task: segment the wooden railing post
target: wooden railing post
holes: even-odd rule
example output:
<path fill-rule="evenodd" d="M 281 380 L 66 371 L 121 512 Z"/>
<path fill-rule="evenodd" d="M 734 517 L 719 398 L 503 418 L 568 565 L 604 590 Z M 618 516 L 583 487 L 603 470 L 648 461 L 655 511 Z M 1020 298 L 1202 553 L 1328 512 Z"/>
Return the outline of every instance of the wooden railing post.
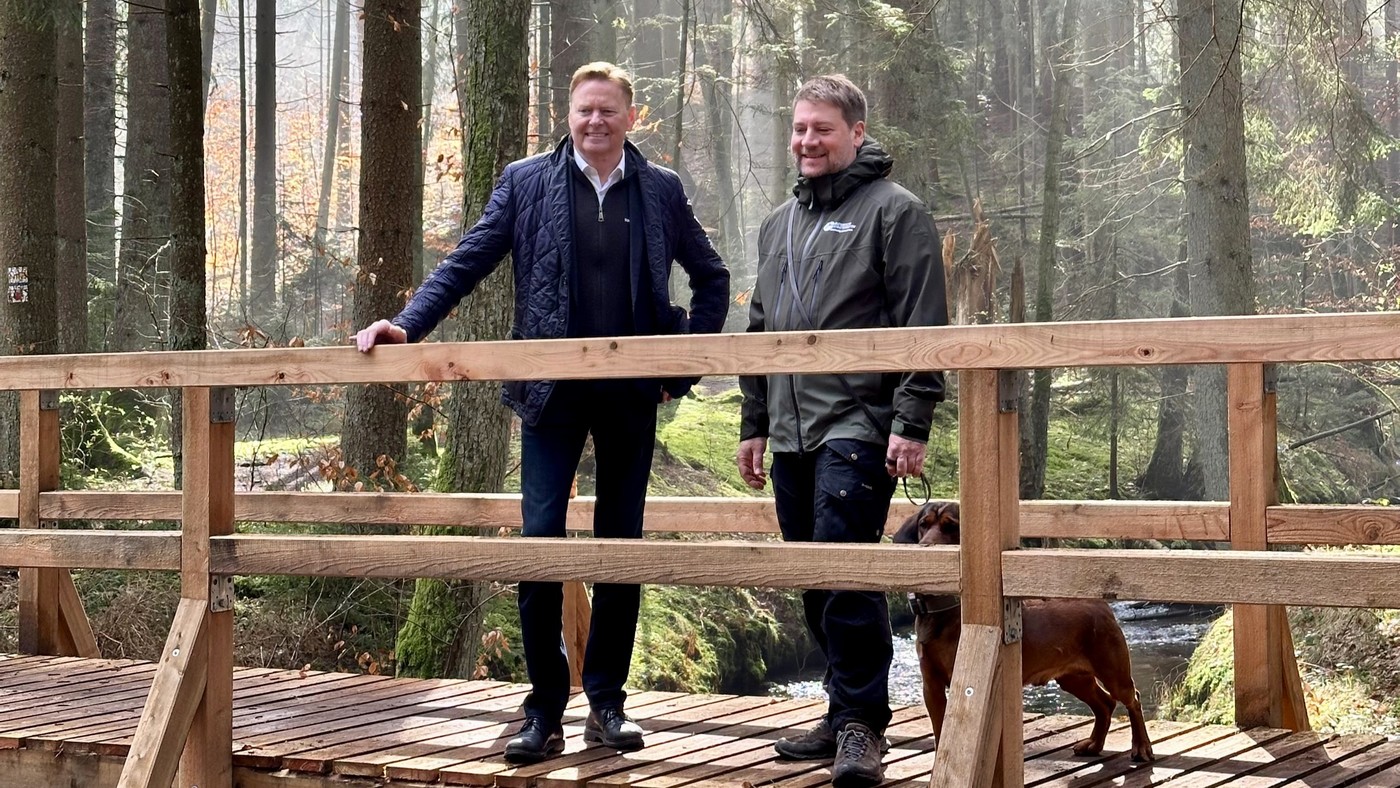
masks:
<path fill-rule="evenodd" d="M 233 533 L 233 398 L 231 389 L 186 388 L 183 393 L 183 466 L 181 564 L 181 601 L 117 787 L 122 788 L 167 788 L 178 775 L 177 788 L 232 788 L 232 581 L 211 574 L 210 537 Z"/>
<path fill-rule="evenodd" d="M 231 788 L 232 782 L 233 633 L 233 577 L 213 575 L 210 570 L 210 537 L 234 534 L 234 472 L 235 404 L 233 388 L 183 390 L 183 489 L 182 598 L 205 600 L 207 677 L 203 697 L 195 712 L 181 761 L 179 785 L 183 788 Z"/>
<path fill-rule="evenodd" d="M 1003 375 L 993 370 L 966 370 L 959 373 L 959 477 L 961 520 L 962 632 L 949 692 L 949 704 L 930 784 L 936 788 L 955 788 L 1022 785 L 1024 752 L 1020 685 L 1021 657 L 1018 629 L 1020 607 L 1008 605 L 1002 591 L 1002 551 L 1019 547 L 1018 510 L 1019 506 L 1017 417 L 1009 394 L 1003 397 Z"/>
<path fill-rule="evenodd" d="M 99 657 L 97 645 L 69 571 L 61 568 L 21 568 L 19 599 L 19 650 L 30 654 Z M 61 451 L 58 391 L 21 391 L 21 425 L 19 527 L 29 529 L 48 527 L 41 517 L 40 495 L 60 488 Z"/>
<path fill-rule="evenodd" d="M 585 584 L 580 581 L 563 582 L 563 636 L 569 665 L 571 686 L 581 688 L 583 684 L 583 663 L 591 622 L 591 603 Z"/>
<path fill-rule="evenodd" d="M 1264 364 L 1231 364 L 1228 369 L 1230 480 L 1230 529 L 1232 550 L 1268 550 L 1267 508 L 1277 503 L 1276 467 L 1277 457 L 1276 393 L 1267 389 Z M 1238 727 L 1288 727 L 1305 731 L 1309 726 L 1286 611 L 1284 606 L 1246 605 L 1233 605 L 1234 639 L 1235 720 Z"/>

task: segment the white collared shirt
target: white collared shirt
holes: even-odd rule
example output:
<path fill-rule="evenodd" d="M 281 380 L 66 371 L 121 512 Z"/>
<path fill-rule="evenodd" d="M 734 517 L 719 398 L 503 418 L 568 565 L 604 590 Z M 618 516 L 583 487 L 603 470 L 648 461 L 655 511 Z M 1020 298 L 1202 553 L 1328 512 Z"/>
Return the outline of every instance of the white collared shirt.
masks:
<path fill-rule="evenodd" d="M 575 149 L 574 158 L 577 165 L 586 176 L 594 187 L 600 207 L 608 190 L 623 179 L 625 174 L 625 163 L 626 157 L 625 150 L 616 167 L 609 175 L 606 180 L 603 180 L 597 170 L 584 159 L 579 151 Z"/>

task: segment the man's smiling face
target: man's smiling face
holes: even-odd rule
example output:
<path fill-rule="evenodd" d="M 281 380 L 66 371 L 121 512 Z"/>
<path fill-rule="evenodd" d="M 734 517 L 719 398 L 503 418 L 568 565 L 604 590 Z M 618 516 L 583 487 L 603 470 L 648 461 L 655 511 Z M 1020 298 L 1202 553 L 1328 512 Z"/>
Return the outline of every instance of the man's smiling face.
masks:
<path fill-rule="evenodd" d="M 854 125 L 848 124 L 839 108 L 831 103 L 802 100 L 794 105 L 792 125 L 791 147 L 800 175 L 809 178 L 835 173 L 845 169 L 855 160 L 857 150 L 864 141 L 865 121 L 857 121 Z"/>
<path fill-rule="evenodd" d="M 636 107 L 630 103 L 622 86 L 605 79 L 588 79 L 578 84 L 571 96 L 569 119 L 571 138 L 576 150 L 605 177 L 620 159 L 627 132 L 631 129 L 636 117 Z M 608 166 L 608 173 L 602 170 Z"/>

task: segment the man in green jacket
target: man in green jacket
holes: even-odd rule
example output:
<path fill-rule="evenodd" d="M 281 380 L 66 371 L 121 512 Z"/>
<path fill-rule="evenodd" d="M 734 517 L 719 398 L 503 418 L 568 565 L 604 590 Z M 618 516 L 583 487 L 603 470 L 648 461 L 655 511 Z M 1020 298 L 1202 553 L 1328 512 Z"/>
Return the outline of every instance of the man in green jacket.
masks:
<path fill-rule="evenodd" d="M 830 75 L 808 80 L 794 97 L 791 146 L 800 173 L 792 198 L 772 212 L 760 227 L 758 274 L 750 302 L 749 332 L 946 325 L 947 309 L 938 233 L 924 203 L 888 178 L 893 159 L 865 132 L 866 98 L 844 75 Z M 896 374 L 767 375 L 740 378 L 744 397 L 738 463 L 740 474 L 755 490 L 765 487 L 764 453 L 771 448 L 775 503 L 785 541 L 874 543 L 880 541 L 897 478 L 921 475 L 934 405 L 944 397 L 943 376 L 938 371 Z M 803 592 L 804 618 L 827 659 L 828 715 L 804 736 L 775 743 L 782 758 L 833 761 L 831 782 L 839 788 L 871 787 L 882 780 L 881 744 L 891 716 L 887 685 L 893 645 L 884 593 L 810 590 Z"/>

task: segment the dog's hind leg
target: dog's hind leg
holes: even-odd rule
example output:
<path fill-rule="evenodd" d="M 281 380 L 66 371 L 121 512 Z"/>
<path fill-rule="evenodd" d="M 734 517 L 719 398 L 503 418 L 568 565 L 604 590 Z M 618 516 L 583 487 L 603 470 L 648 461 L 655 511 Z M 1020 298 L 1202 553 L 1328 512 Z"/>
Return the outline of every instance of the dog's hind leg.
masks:
<path fill-rule="evenodd" d="M 1129 717 L 1132 737 L 1132 759 L 1136 762 L 1150 762 L 1155 760 L 1138 692 L 1129 676 L 1104 682 L 1110 697 L 1125 706 Z"/>
<path fill-rule="evenodd" d="M 1057 677 L 1056 681 L 1064 690 L 1088 705 L 1094 716 L 1094 724 L 1090 736 L 1078 742 L 1072 748 L 1075 755 L 1082 756 L 1097 755 L 1101 753 L 1111 723 L 1112 713 L 1116 705 L 1115 701 L 1099 684 L 1095 677 L 1086 673 L 1076 673 Z"/>

